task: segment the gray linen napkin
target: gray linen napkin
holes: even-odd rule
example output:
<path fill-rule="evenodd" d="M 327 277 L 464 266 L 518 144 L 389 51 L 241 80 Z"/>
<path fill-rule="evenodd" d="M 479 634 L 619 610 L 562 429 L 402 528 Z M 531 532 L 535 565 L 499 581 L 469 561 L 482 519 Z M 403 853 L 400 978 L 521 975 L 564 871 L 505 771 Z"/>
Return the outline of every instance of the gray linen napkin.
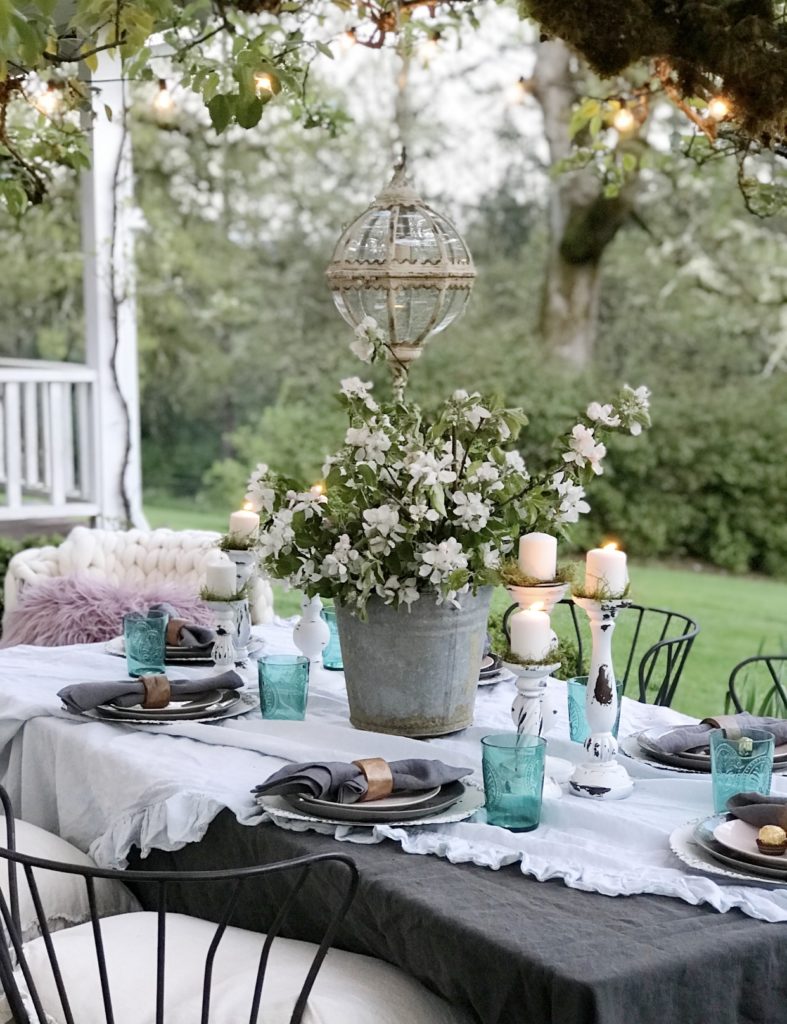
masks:
<path fill-rule="evenodd" d="M 733 795 L 727 802 L 727 807 L 730 813 L 736 817 L 758 828 L 768 825 L 778 825 L 787 831 L 787 798 L 781 798 L 771 795 L 764 795 L 754 792 L 746 792 Z"/>
<path fill-rule="evenodd" d="M 139 703 L 144 696 L 144 686 L 140 680 L 131 678 L 125 680 L 69 684 L 57 693 L 67 710 L 77 713 L 95 708 L 110 701 L 115 701 L 119 707 L 129 707 Z M 243 680 L 235 671 L 231 670 L 218 675 L 195 679 L 170 680 L 171 694 L 181 696 L 195 696 L 216 688 L 239 689 L 243 684 Z"/>
<path fill-rule="evenodd" d="M 180 630 L 178 646 L 192 650 L 200 649 L 209 650 L 212 646 L 216 638 L 215 630 L 195 623 L 184 623 Z M 161 611 L 167 614 L 171 620 L 179 618 L 177 611 L 171 604 L 163 602 L 151 605 L 151 610 Z"/>
<path fill-rule="evenodd" d="M 681 726 L 668 730 L 659 736 L 650 738 L 648 743 L 663 752 L 675 754 L 701 747 L 708 742 L 708 735 L 716 726 L 707 720 L 699 724 Z M 787 719 L 766 717 L 758 717 L 745 713 L 729 717 L 740 728 L 758 728 L 774 733 L 776 746 L 787 743 Z"/>
<path fill-rule="evenodd" d="M 273 774 L 269 779 L 252 790 L 255 795 L 302 794 L 347 804 L 357 802 L 367 792 L 367 782 L 361 770 L 354 764 L 342 762 L 323 762 L 288 765 Z M 438 760 L 416 759 L 406 759 L 388 762 L 393 778 L 393 793 L 422 792 L 437 786 L 458 780 L 471 773 L 472 769 L 447 765 Z"/>

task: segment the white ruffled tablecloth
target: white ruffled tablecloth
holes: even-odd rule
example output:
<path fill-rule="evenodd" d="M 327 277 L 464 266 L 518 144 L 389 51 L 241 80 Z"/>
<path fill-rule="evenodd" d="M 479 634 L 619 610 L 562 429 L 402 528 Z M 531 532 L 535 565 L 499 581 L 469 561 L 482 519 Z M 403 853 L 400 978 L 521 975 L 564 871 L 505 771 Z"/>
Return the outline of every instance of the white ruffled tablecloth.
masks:
<path fill-rule="evenodd" d="M 439 757 L 450 763 L 471 766 L 480 784 L 480 737 L 493 731 L 511 731 L 512 683 L 478 689 L 474 727 L 453 736 L 428 742 L 358 731 L 349 726 L 342 674 L 313 668 L 307 717 L 305 722 L 263 721 L 258 712 L 218 724 L 183 723 L 161 727 L 138 727 L 78 718 L 62 710 L 55 692 L 68 682 L 124 678 L 125 664 L 96 644 L 53 649 L 21 647 L 0 651 L 0 773 L 22 818 L 56 832 L 88 852 L 103 866 L 124 866 L 130 848 L 175 850 L 201 839 L 215 815 L 229 807 L 241 823 L 252 826 L 265 820 L 249 791 L 288 761 L 351 760 L 361 757 Z M 686 869 L 669 850 L 668 835 L 678 825 L 712 813 L 711 778 L 662 771 L 626 758 L 624 764 L 637 782 L 631 798 L 601 803 L 570 796 L 544 802 L 541 826 L 532 833 L 516 834 L 486 824 L 483 809 L 470 821 L 432 826 L 356 828 L 277 820 L 281 827 L 331 832 L 341 841 L 371 843 L 394 839 L 407 853 L 439 855 L 454 863 L 469 862 L 492 869 L 519 861 L 522 872 L 542 880 L 560 878 L 570 887 L 614 895 L 646 893 L 677 897 L 693 904 L 707 903 L 723 912 L 735 907 L 765 921 L 787 921 L 787 891 L 725 884 Z M 676 712 L 624 700 L 620 736 L 651 726 L 690 720 Z M 548 738 L 548 753 L 578 761 L 582 749 L 569 741 L 564 687 L 557 685 L 558 715 Z M 269 652 L 293 651 L 289 622 L 255 628 Z M 787 779 L 774 775 L 773 791 L 787 795 Z M 249 686 L 255 685 L 256 664 L 248 672 Z M 179 676 L 211 670 L 177 669 Z"/>

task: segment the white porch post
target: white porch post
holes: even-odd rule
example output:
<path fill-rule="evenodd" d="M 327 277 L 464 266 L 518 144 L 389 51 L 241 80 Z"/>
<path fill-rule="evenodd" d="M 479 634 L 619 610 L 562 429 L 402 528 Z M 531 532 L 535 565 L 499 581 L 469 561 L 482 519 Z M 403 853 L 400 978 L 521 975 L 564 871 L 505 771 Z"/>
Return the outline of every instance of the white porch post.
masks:
<path fill-rule="evenodd" d="M 82 173 L 81 205 L 87 364 L 97 372 L 94 391 L 93 434 L 95 477 L 92 482 L 95 500 L 99 508 L 99 524 L 110 527 L 147 526 L 142 508 L 138 372 L 133 240 L 134 200 L 130 139 L 125 123 L 126 85 L 123 81 L 120 57 L 101 53 L 97 70 L 92 77 L 93 115 L 91 126 L 91 170 Z M 105 108 L 111 109 L 111 121 Z"/>

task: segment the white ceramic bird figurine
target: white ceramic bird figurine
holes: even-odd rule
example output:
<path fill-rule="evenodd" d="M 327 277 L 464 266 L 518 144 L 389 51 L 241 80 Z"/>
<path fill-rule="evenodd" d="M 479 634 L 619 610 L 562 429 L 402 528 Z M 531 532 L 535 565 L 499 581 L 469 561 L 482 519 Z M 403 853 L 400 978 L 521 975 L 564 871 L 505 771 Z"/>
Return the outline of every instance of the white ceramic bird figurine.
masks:
<path fill-rule="evenodd" d="M 293 631 L 293 639 L 296 646 L 311 662 L 317 660 L 328 643 L 330 638 L 330 632 L 328 624 L 321 616 L 322 602 L 319 596 L 311 598 L 304 596 L 301 604 L 302 614 Z"/>

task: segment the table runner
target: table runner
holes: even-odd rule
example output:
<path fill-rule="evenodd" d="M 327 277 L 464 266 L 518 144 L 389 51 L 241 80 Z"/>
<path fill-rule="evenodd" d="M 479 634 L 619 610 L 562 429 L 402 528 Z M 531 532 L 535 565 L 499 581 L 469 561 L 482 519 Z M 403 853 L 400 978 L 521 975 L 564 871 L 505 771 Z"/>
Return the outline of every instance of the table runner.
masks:
<path fill-rule="evenodd" d="M 264 722 L 257 717 L 214 725 L 182 723 L 155 730 L 77 719 L 61 711 L 55 693 L 67 680 L 109 678 L 119 663 L 96 645 L 60 649 L 16 648 L 0 653 L 0 732 L 4 778 L 24 817 L 44 827 L 54 828 L 105 865 L 123 866 L 130 848 L 173 850 L 201 839 L 214 817 L 227 806 L 244 825 L 264 820 L 248 791 L 288 760 L 352 759 L 371 756 L 400 757 L 436 756 L 480 770 L 480 735 L 510 727 L 509 706 L 512 692 L 506 684 L 479 690 L 475 726 L 459 735 L 429 742 L 364 733 L 348 728 L 342 678 L 339 674 L 314 671 L 306 723 Z M 669 852 L 666 839 L 673 826 L 711 812 L 710 779 L 663 772 L 631 761 L 625 763 L 638 782 L 634 795 L 626 801 L 597 803 L 566 796 L 560 801 L 545 801 L 542 828 L 520 836 L 478 822 L 406 829 L 317 826 L 342 840 L 364 843 L 393 839 L 407 852 L 436 854 L 449 860 L 496 868 L 518 861 L 522 871 L 539 879 L 560 878 L 571 887 L 611 894 L 653 893 L 676 896 L 692 904 L 706 902 L 723 911 L 738 907 L 761 920 L 787 921 L 787 892 L 725 885 L 683 869 Z M 624 701 L 621 733 L 656 724 L 687 720 L 675 712 Z M 582 752 L 568 741 L 565 708 L 561 708 L 549 752 L 576 760 Z M 289 626 L 261 629 L 271 651 L 290 648 Z M 774 791 L 787 793 L 784 779 L 775 779 Z"/>

